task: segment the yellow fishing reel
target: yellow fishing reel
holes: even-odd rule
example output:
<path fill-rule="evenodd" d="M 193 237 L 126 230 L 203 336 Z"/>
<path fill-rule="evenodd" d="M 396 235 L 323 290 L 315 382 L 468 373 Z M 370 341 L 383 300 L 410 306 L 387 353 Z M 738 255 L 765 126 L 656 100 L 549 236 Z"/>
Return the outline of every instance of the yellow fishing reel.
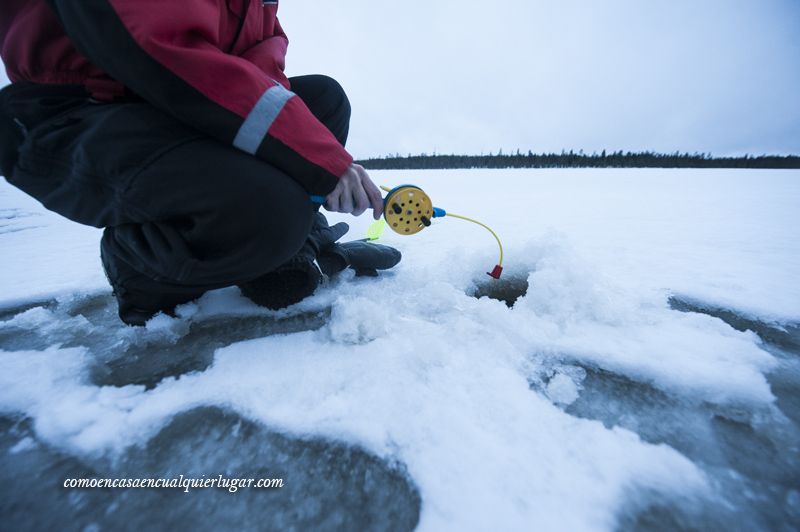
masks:
<path fill-rule="evenodd" d="M 435 217 L 435 209 L 429 196 L 420 188 L 412 185 L 402 185 L 392 189 L 383 188 L 389 192 L 384 200 L 384 217 L 388 225 L 392 230 L 401 235 L 412 235 L 431 225 L 431 219 Z"/>
<path fill-rule="evenodd" d="M 388 193 L 384 199 L 384 219 L 387 225 L 395 232 L 401 235 L 413 235 L 432 225 L 433 219 L 447 216 L 464 220 L 481 226 L 488 230 L 497 241 L 500 251 L 500 257 L 498 262 L 491 272 L 486 273 L 494 278 L 499 279 L 502 273 L 503 251 L 502 243 L 496 233 L 486 225 L 476 220 L 463 216 L 447 212 L 443 209 L 434 206 L 429 196 L 419 187 L 406 184 L 390 189 L 386 187 L 380 187 Z"/>

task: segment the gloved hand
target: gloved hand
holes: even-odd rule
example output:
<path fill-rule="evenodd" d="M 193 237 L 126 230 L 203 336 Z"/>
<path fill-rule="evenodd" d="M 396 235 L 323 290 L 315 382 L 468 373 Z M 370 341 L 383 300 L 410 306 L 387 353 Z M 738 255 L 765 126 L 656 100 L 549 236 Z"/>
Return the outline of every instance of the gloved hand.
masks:
<path fill-rule="evenodd" d="M 391 247 L 362 240 L 340 243 L 336 243 L 349 229 L 348 224 L 341 222 L 329 227 L 326 218 L 318 212 L 309 238 L 316 251 L 316 259 L 322 272 L 330 277 L 350 267 L 356 271 L 356 276 L 378 276 L 377 270 L 389 269 L 396 265 L 402 259 L 399 251 Z"/>
<path fill-rule="evenodd" d="M 374 277 L 378 275 L 378 270 L 390 269 L 400 262 L 402 257 L 399 251 L 389 246 L 374 243 L 364 240 L 360 240 L 333 245 L 320 253 L 316 259 L 322 272 L 329 276 L 333 275 L 349 267 L 355 270 L 357 276 L 369 276 Z"/>
<path fill-rule="evenodd" d="M 312 228 L 307 240 L 307 244 L 311 247 L 310 251 L 313 252 L 313 256 L 309 256 L 310 260 L 316 259 L 320 253 L 328 249 L 349 231 L 349 226 L 346 222 L 341 222 L 329 227 L 328 221 L 322 213 L 316 212 Z"/>

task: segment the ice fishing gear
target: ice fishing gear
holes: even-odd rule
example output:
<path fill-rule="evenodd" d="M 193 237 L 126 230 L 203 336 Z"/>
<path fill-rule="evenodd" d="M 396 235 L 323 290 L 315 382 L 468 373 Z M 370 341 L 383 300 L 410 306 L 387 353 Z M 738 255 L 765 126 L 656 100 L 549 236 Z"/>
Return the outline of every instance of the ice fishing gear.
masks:
<path fill-rule="evenodd" d="M 500 253 L 498 262 L 488 274 L 495 279 L 499 279 L 502 273 L 503 251 L 502 244 L 497 234 L 488 226 L 478 221 L 468 217 L 456 214 L 434 206 L 429 196 L 419 187 L 407 184 L 398 186 L 392 189 L 382 186 L 380 187 L 388 193 L 384 199 L 384 217 L 388 226 L 399 235 L 410 235 L 415 234 L 432 225 L 432 220 L 436 218 L 451 217 L 471 222 L 484 228 L 492 234 L 498 243 Z"/>
<path fill-rule="evenodd" d="M 429 196 L 420 188 L 414 185 L 404 184 L 391 189 L 384 186 L 379 187 L 387 193 L 384 199 L 384 220 L 379 220 L 368 229 L 368 240 L 377 240 L 382 233 L 384 226 L 384 221 L 392 230 L 401 235 L 413 235 L 432 225 L 432 219 L 448 217 L 464 220 L 478 225 L 489 231 L 497 241 L 499 248 L 499 261 L 488 275 L 496 279 L 500 279 L 503 268 L 503 246 L 497 234 L 486 224 L 465 216 L 456 214 L 434 206 Z M 316 203 L 323 204 L 326 199 L 322 196 L 311 196 L 311 200 Z"/>

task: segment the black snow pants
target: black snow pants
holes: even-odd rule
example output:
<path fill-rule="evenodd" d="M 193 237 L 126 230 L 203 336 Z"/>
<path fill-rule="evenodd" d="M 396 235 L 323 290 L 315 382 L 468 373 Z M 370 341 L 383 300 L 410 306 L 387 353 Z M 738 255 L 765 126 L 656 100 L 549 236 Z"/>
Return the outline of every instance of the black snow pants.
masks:
<path fill-rule="evenodd" d="M 9 182 L 40 201 L 47 208 L 77 222 L 105 229 L 103 240 L 114 260 L 120 260 L 148 279 L 178 285 L 199 296 L 207 290 L 246 282 L 273 270 L 298 253 L 310 231 L 316 207 L 307 193 L 296 181 L 273 166 L 184 125 L 146 102 L 98 103 L 89 99 L 82 87 L 14 84 L 0 92 L 0 168 Z M 331 78 L 316 75 L 290 78 L 292 89 L 344 146 L 349 129 L 350 105 L 342 87 Z"/>

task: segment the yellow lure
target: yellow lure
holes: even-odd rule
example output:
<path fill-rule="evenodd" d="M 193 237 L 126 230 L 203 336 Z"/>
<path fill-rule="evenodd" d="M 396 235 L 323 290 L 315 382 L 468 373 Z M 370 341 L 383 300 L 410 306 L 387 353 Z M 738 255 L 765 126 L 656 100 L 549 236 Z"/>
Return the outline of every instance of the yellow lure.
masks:
<path fill-rule="evenodd" d="M 370 241 L 374 241 L 380 239 L 386 227 L 386 223 L 384 219 L 380 217 L 380 219 L 371 224 L 367 230 L 366 238 Z"/>

